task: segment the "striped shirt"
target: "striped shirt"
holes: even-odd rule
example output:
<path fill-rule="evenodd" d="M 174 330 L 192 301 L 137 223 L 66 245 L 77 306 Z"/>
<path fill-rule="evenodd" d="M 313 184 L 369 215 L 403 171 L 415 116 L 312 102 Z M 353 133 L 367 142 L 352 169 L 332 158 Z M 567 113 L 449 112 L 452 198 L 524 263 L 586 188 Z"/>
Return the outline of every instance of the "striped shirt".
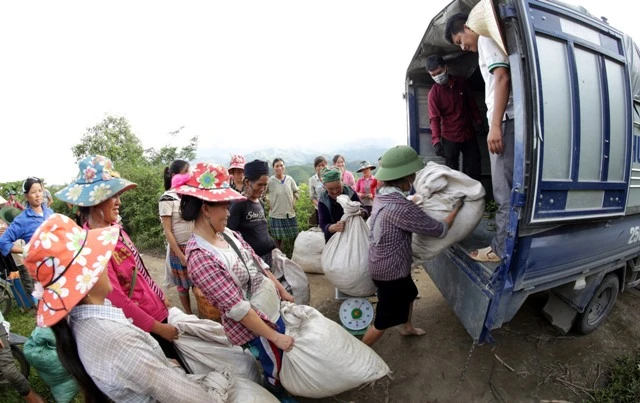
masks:
<path fill-rule="evenodd" d="M 78 305 L 70 311 L 70 323 L 78 348 L 78 352 L 84 367 L 99 388 L 114 402 L 147 403 L 159 401 L 174 402 L 214 402 L 213 396 L 207 393 L 203 386 L 191 380 L 178 365 L 171 362 L 166 358 L 156 340 L 147 333 L 130 324 L 121 309 L 113 307 L 107 299 L 104 305 Z"/>
<path fill-rule="evenodd" d="M 426 214 L 421 208 L 410 201 L 398 190 L 383 187 L 380 193 L 375 197 L 371 216 L 368 222 L 371 229 L 369 253 L 369 270 L 373 279 L 381 281 L 389 281 L 407 277 L 410 273 L 412 261 L 412 252 L 411 248 L 412 232 L 433 237 L 444 237 L 448 230 L 447 224 L 434 219 Z"/>

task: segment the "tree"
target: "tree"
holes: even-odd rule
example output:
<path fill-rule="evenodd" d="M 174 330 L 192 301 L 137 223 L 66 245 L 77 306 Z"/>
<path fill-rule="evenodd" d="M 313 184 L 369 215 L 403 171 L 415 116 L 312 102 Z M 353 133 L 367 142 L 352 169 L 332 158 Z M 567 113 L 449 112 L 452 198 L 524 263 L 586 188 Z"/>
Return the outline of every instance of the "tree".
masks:
<path fill-rule="evenodd" d="M 161 249 L 165 240 L 158 215 L 158 201 L 164 190 L 163 183 L 163 169 L 176 159 L 184 159 L 188 161 L 195 159 L 199 136 L 194 136 L 186 146 L 166 145 L 159 149 L 151 148 L 144 150 L 141 141 L 132 131 L 128 121 L 123 117 L 108 116 L 93 128 L 89 128 L 79 143 L 71 149 L 77 161 L 89 155 L 100 154 L 113 160 L 115 170 L 123 177 L 137 184 L 137 188 L 122 195 L 120 213 L 123 219 L 123 225 L 137 246 L 146 249 Z M 174 138 L 183 127 L 170 133 Z"/>
<path fill-rule="evenodd" d="M 107 115 L 103 121 L 88 129 L 81 139 L 80 143 L 72 148 L 72 152 L 77 161 L 89 155 L 102 155 L 108 157 L 117 165 L 118 162 L 133 163 L 140 161 L 144 158 L 144 150 L 138 137 L 133 133 L 127 120 L 123 116 L 118 117 Z"/>

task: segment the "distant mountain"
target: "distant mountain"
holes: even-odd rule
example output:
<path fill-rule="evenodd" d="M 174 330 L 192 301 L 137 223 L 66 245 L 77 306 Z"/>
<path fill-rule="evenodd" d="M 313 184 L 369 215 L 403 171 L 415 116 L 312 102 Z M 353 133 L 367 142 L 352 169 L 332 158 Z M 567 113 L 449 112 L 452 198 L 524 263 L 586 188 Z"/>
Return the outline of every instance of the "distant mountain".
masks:
<path fill-rule="evenodd" d="M 312 150 L 297 148 L 268 148 L 257 150 L 248 150 L 240 148 L 233 150 L 208 148 L 199 150 L 195 162 L 202 161 L 211 161 L 228 166 L 231 155 L 237 153 L 243 155 L 248 162 L 257 159 L 271 161 L 276 158 L 282 158 L 285 162 L 288 174 L 294 178 L 298 184 L 305 183 L 315 172 L 312 165 L 315 158 L 319 155 L 325 156 L 331 166 L 333 156 L 337 154 L 343 155 L 347 163 L 347 169 L 355 173 L 361 161 L 368 161 L 376 166 L 379 157 L 389 148 L 396 145 L 392 140 L 377 140 L 373 143 L 351 143 L 341 148 L 328 147 L 324 150 Z"/>
<path fill-rule="evenodd" d="M 375 164 L 380 156 L 390 147 L 394 145 L 390 140 L 377 141 L 372 144 L 353 144 L 340 148 L 328 147 L 324 150 L 312 150 L 297 148 L 268 148 L 256 150 L 244 150 L 240 148 L 236 150 L 207 148 L 199 150 L 196 161 L 212 161 L 223 164 L 228 164 L 232 154 L 242 154 L 248 162 L 255 159 L 265 160 L 270 162 L 275 158 L 282 158 L 285 162 L 287 166 L 311 164 L 316 156 L 323 155 L 330 161 L 335 154 L 340 154 L 344 156 L 350 169 L 358 165 L 360 161 L 365 160 Z"/>

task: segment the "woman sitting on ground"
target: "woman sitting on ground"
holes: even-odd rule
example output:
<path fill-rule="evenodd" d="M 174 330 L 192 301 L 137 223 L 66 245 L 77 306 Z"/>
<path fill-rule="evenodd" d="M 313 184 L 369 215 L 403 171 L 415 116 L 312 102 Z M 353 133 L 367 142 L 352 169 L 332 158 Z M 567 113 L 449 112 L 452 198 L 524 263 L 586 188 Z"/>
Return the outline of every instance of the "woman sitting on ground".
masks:
<path fill-rule="evenodd" d="M 337 232 L 342 232 L 345 228 L 345 222 L 340 220 L 345 213 L 342 207 L 337 201 L 337 197 L 343 194 L 349 196 L 352 201 L 361 202 L 356 192 L 349 187 L 343 184 L 341 171 L 332 167 L 331 169 L 325 169 L 322 173 L 322 180 L 325 190 L 319 195 L 318 212 L 318 218 L 319 226 L 324 233 L 326 242 Z M 362 207 L 361 212 L 362 218 L 367 218 L 370 214 Z"/>
<path fill-rule="evenodd" d="M 108 274 L 113 288 L 107 297 L 114 306 L 122 309 L 127 318 L 132 319 L 134 325 L 151 334 L 159 343 L 167 357 L 180 360 L 172 341 L 178 338 L 178 330 L 167 323 L 168 311 L 164 293 L 152 278 L 145 266 L 137 249 L 124 229 L 117 223 L 121 204 L 120 196 L 128 190 L 135 188 L 136 184 L 124 179 L 116 172 L 110 159 L 100 155 L 86 157 L 79 162 L 79 174 L 75 181 L 56 193 L 56 197 L 68 203 L 81 206 L 80 211 L 85 220 L 84 226 L 86 230 L 113 227 L 117 229 L 117 245 L 108 262 Z M 82 240 L 79 235 L 71 239 L 70 244 L 79 247 Z"/>
<path fill-rule="evenodd" d="M 362 341 L 370 346 L 380 338 L 387 328 L 402 325 L 401 334 L 405 336 L 418 336 L 426 334 L 424 330 L 413 327 L 411 320 L 413 303 L 419 293 L 411 276 L 412 254 L 411 250 L 412 234 L 416 233 L 439 238 L 446 236 L 448 229 L 453 222 L 462 204 L 458 204 L 448 216 L 441 222 L 429 216 L 418 206 L 406 198 L 415 179 L 415 173 L 424 167 L 424 163 L 413 149 L 407 146 L 397 146 L 387 151 L 381 158 L 377 176 L 384 183 L 375 199 L 372 213 L 368 223 L 370 228 L 369 269 L 372 278 L 377 288 L 378 301 L 374 323 L 363 337 Z"/>
<path fill-rule="evenodd" d="M 277 247 L 268 230 L 268 226 L 263 205 L 261 199 L 264 193 L 268 181 L 269 167 L 266 161 L 255 160 L 245 165 L 244 178 L 244 190 L 243 194 L 247 199 L 243 201 L 237 201 L 232 203 L 229 210 L 230 214 L 227 227 L 240 233 L 243 238 L 270 268 L 272 265 L 272 251 Z"/>
<path fill-rule="evenodd" d="M 86 402 L 201 402 L 218 401 L 216 392 L 208 393 L 202 385 L 190 379 L 178 365 L 165 357 L 156 340 L 140 329 L 131 324 L 121 309 L 115 307 L 106 299 L 113 293 L 107 267 L 118 243 L 119 233 L 118 227 L 108 226 L 91 230 L 83 229 L 66 216 L 54 214 L 35 233 L 40 242 L 27 243 L 25 264 L 36 281 L 36 294 L 39 300 L 36 318 L 38 326 L 50 326 L 56 336 L 57 352 L 63 366 L 78 382 L 82 388 Z M 220 389 L 225 387 L 229 378 L 227 374 L 214 373 L 221 385 Z M 227 390 L 218 390 L 223 395 Z"/>
<path fill-rule="evenodd" d="M 230 188 L 228 171 L 223 167 L 215 164 L 200 163 L 195 166 L 193 177 L 175 192 L 182 194 L 181 211 L 184 220 L 195 221 L 193 234 L 187 245 L 186 253 L 191 279 L 206 297 L 209 303 L 218 308 L 222 315 L 222 324 L 230 342 L 257 351 L 265 377 L 265 387 L 280 398 L 287 398 L 286 393 L 279 382 L 279 372 L 282 361 L 282 352 L 292 350 L 294 343 L 293 338 L 285 334 L 285 327 L 279 311 L 281 299 L 293 302 L 293 298 L 275 278 L 266 265 L 240 235 L 226 228 L 230 203 L 246 200 L 243 196 Z"/>

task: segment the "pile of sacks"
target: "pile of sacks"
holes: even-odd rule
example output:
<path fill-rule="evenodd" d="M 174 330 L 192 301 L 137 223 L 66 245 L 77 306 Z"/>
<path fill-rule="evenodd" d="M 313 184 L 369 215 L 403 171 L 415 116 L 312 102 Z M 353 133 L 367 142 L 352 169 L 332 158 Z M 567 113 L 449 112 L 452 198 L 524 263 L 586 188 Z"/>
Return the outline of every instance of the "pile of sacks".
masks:
<path fill-rule="evenodd" d="M 295 239 L 292 260 L 300 266 L 307 273 L 322 274 L 321 258 L 325 243 L 324 234 L 321 229 L 317 227 L 313 227 L 306 231 L 300 232 Z"/>
<path fill-rule="evenodd" d="M 453 224 L 444 238 L 440 239 L 417 234 L 413 234 L 413 241 L 412 245 L 414 261 L 420 263 L 432 258 L 453 244 L 462 240 L 473 231 L 481 219 L 484 209 L 484 202 L 485 190 L 481 183 L 460 172 L 434 162 L 429 162 L 426 167 L 417 173 L 414 185 L 416 192 L 414 200 L 430 216 L 441 221 L 451 212 L 458 199 L 465 196 L 464 205 L 458 213 Z"/>

